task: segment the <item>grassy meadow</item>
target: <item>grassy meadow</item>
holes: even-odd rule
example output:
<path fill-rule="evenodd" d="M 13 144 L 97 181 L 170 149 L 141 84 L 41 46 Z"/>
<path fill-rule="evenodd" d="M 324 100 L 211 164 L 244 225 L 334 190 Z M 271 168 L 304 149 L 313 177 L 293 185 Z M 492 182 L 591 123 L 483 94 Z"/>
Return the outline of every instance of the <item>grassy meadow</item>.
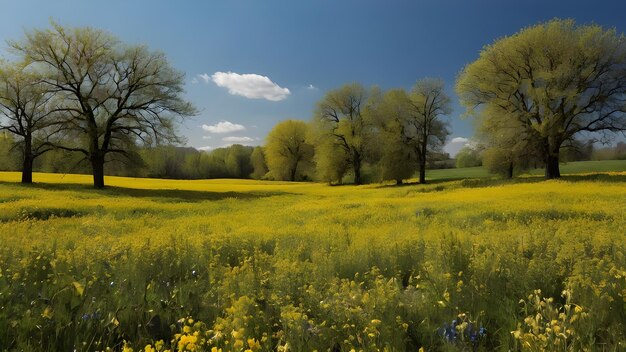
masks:
<path fill-rule="evenodd" d="M 106 190 L 91 190 L 89 175 L 34 174 L 35 185 L 20 186 L 18 173 L 0 173 L 0 327 L 0 350 L 27 350 L 246 351 L 398 351 L 575 350 L 620 351 L 626 349 L 626 174 L 623 161 L 608 172 L 571 175 L 549 182 L 533 175 L 509 181 L 486 178 L 446 180 L 463 176 L 432 173 L 430 184 L 346 186 L 242 180 L 210 180 L 186 181 L 108 177 Z M 571 172 L 590 172 L 579 164 Z"/>

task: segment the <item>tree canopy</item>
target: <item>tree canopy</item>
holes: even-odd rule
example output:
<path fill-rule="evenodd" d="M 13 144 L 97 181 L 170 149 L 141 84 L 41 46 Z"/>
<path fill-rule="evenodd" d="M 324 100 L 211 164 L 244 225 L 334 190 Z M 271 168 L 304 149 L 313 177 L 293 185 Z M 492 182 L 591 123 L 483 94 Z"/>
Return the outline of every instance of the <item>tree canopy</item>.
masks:
<path fill-rule="evenodd" d="M 426 182 L 426 163 L 432 153 L 441 151 L 450 132 L 447 121 L 443 121 L 442 117 L 451 113 L 450 99 L 444 90 L 444 82 L 439 79 L 426 78 L 417 81 L 410 92 L 400 89 L 394 89 L 386 92 L 377 107 L 377 119 L 381 127 L 384 144 L 383 169 L 389 171 L 394 169 L 397 174 L 395 179 L 404 178 L 413 175 L 406 168 L 417 166 L 420 184 Z"/>
<path fill-rule="evenodd" d="M 583 132 L 607 133 L 626 130 L 625 108 L 626 78 L 626 38 L 612 29 L 606 30 L 597 25 L 578 25 L 572 20 L 555 20 L 523 29 L 514 35 L 498 40 L 483 49 L 478 59 L 464 68 L 457 81 L 456 89 L 469 114 L 476 116 L 488 116 L 485 121 L 514 119 L 517 133 L 538 144 L 546 167 L 546 178 L 559 177 L 559 151 L 564 142 Z"/>
<path fill-rule="evenodd" d="M 144 46 L 126 45 L 104 31 L 87 27 L 75 28 L 63 27 L 53 22 L 51 29 L 28 31 L 24 40 L 10 43 L 15 52 L 41 73 L 44 86 L 63 102 L 58 110 L 63 112 L 61 121 L 66 135 L 75 137 L 65 139 L 75 141 L 56 146 L 67 150 L 83 153 L 92 165 L 95 188 L 104 188 L 104 164 L 109 153 L 126 154 L 129 145 L 139 142 L 150 144 L 163 141 L 174 142 L 181 140 L 176 135 L 175 118 L 195 115 L 195 108 L 182 98 L 184 75 L 172 68 L 163 53 L 151 51 Z"/>
<path fill-rule="evenodd" d="M 22 178 L 22 183 L 32 183 L 33 164 L 35 159 L 53 149 L 49 139 L 55 134 L 49 128 L 55 124 L 55 115 L 56 111 L 53 103 L 54 97 L 41 85 L 41 77 L 37 74 L 28 70 L 24 63 L 11 63 L 5 62 L 0 65 L 0 129 L 4 129 L 17 137 L 17 143 L 21 152 Z"/>
<path fill-rule="evenodd" d="M 296 181 L 305 178 L 312 168 L 312 163 L 314 152 L 313 146 L 306 141 L 308 125 L 303 121 L 295 120 L 287 120 L 279 123 L 271 130 L 267 137 L 267 142 L 265 148 L 265 156 L 271 177 L 278 180 Z"/>
<path fill-rule="evenodd" d="M 358 83 L 352 83 L 330 91 L 319 101 L 314 116 L 314 127 L 318 138 L 316 144 L 320 146 L 316 152 L 319 165 L 331 165 L 336 171 L 321 170 L 322 174 L 335 176 L 341 179 L 348 168 L 352 169 L 355 184 L 362 184 L 361 168 L 366 159 L 372 130 L 372 120 L 367 107 L 369 97 L 375 94 L 376 88 L 367 89 Z"/>

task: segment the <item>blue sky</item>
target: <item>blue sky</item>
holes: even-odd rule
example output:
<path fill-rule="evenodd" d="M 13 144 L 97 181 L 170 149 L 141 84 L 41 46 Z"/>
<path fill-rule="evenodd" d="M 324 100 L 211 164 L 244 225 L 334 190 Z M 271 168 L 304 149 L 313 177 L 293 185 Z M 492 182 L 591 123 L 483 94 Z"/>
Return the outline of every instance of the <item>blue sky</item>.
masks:
<path fill-rule="evenodd" d="M 476 59 L 481 48 L 498 38 L 515 33 L 521 28 L 556 17 L 573 18 L 580 23 L 597 23 L 623 32 L 626 28 L 624 17 L 626 5 L 619 1 L 529 1 L 461 0 L 369 1 L 365 0 L 271 1 L 250 0 L 210 1 L 67 1 L 21 1 L 3 2 L 0 42 L 22 38 L 25 29 L 48 27 L 50 18 L 69 26 L 91 26 L 107 30 L 127 43 L 146 44 L 151 48 L 165 52 L 174 67 L 186 73 L 186 95 L 202 112 L 179 128 L 190 146 L 209 149 L 237 142 L 250 145 L 261 144 L 266 134 L 278 121 L 290 118 L 310 120 L 316 102 L 329 90 L 351 81 L 383 88 L 410 87 L 418 78 L 437 77 L 444 79 L 453 101 L 453 112 L 449 117 L 453 132 L 448 150 L 454 153 L 473 134 L 471 121 L 461 119 L 462 110 L 453 91 L 455 77 L 464 65 Z"/>

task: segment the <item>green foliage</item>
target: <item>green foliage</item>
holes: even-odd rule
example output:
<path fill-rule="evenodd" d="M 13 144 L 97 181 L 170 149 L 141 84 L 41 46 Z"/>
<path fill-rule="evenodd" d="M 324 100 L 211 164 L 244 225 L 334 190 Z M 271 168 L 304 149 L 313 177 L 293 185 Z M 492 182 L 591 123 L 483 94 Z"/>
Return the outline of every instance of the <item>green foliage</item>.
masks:
<path fill-rule="evenodd" d="M 30 69 L 26 63 L 0 63 L 0 128 L 13 134 L 15 138 L 15 143 L 14 147 L 20 150 L 22 178 L 22 183 L 32 183 L 33 164 L 37 158 L 53 149 L 51 143 L 58 131 L 57 124 L 60 117 L 55 111 L 57 101 L 53 101 L 54 95 L 42 84 L 43 76 L 34 70 Z"/>
<path fill-rule="evenodd" d="M 226 155 L 224 159 L 224 164 L 229 175 L 234 178 L 249 178 L 251 173 L 254 171 L 250 159 L 253 149 L 252 147 L 244 146 L 238 144 L 234 144 L 226 149 Z"/>
<path fill-rule="evenodd" d="M 145 175 L 149 177 L 160 178 L 199 178 L 202 176 L 201 153 L 192 148 L 183 148 L 172 146 L 160 146 L 153 148 L 146 148 L 141 151 L 141 158 L 145 161 L 146 165 Z"/>
<path fill-rule="evenodd" d="M 373 125 L 373 117 L 369 107 L 378 94 L 378 89 L 374 87 L 368 90 L 358 83 L 344 85 L 337 89 L 329 91 L 318 103 L 314 118 L 313 128 L 316 141 L 315 145 L 317 149 L 315 151 L 317 162 L 321 167 L 318 171 L 319 177 L 324 180 L 333 181 L 340 181 L 349 167 L 352 172 L 355 184 L 362 184 L 361 167 L 368 159 L 370 149 L 374 147 L 371 143 L 374 132 Z M 334 170 L 326 169 L 333 166 Z"/>
<path fill-rule="evenodd" d="M 151 145 L 164 143 L 177 143 L 181 141 L 176 132 L 176 119 L 194 115 L 196 111 L 192 104 L 183 99 L 184 74 L 173 69 L 163 53 L 151 51 L 145 46 L 125 45 L 107 32 L 89 27 L 65 27 L 53 22 L 50 29 L 38 29 L 27 32 L 23 40 L 9 43 L 13 50 L 25 63 L 36 66 L 43 75 L 36 83 L 36 87 L 49 94 L 55 100 L 54 109 L 58 114 L 55 124 L 56 128 L 63 136 L 59 143 L 54 143 L 56 148 L 82 153 L 91 164 L 95 188 L 104 188 L 104 164 L 112 158 L 110 154 L 130 155 L 129 147 L 138 144 Z"/>
<path fill-rule="evenodd" d="M 19 156 L 18 151 L 14 148 L 15 144 L 14 137 L 10 134 L 6 132 L 0 132 L 0 171 L 15 171 L 19 170 Z"/>
<path fill-rule="evenodd" d="M 264 154 L 263 147 L 258 146 L 254 148 L 252 153 L 250 157 L 252 166 L 254 171 L 250 176 L 254 179 L 264 179 L 268 171 L 267 165 Z"/>
<path fill-rule="evenodd" d="M 374 113 L 375 123 L 379 130 L 376 136 L 376 145 L 378 145 L 378 164 L 382 180 L 395 180 L 400 183 L 414 174 L 418 166 L 417 142 L 415 138 L 418 131 L 414 128 L 414 124 L 410 97 L 403 89 L 388 90 L 376 104 Z"/>
<path fill-rule="evenodd" d="M 276 180 L 296 181 L 306 179 L 311 179 L 313 175 L 313 165 L 314 147 L 306 141 L 308 130 L 308 126 L 304 121 L 294 120 L 286 120 L 278 124 L 269 132 L 264 150 L 270 177 Z"/>
<path fill-rule="evenodd" d="M 235 145 L 223 148 L 219 148 L 209 152 L 204 152 L 191 148 L 164 146 L 141 149 L 140 154 L 145 166 L 135 170 L 133 175 L 144 175 L 149 177 L 183 179 L 235 178 L 250 178 L 253 171 L 252 156 L 254 148 L 240 145 Z"/>
<path fill-rule="evenodd" d="M 581 141 L 576 139 L 572 139 L 565 142 L 561 149 L 561 158 L 564 162 L 581 161 L 586 161 L 591 160 L 592 156 L 594 152 L 594 139 L 590 139 L 586 141 Z"/>
<path fill-rule="evenodd" d="M 506 150 L 501 149 L 497 148 L 487 148 L 482 154 L 482 166 L 486 168 L 488 172 L 492 174 L 496 174 L 510 178 L 513 177 L 515 170 L 514 160 L 510 157 L 510 153 Z"/>
<path fill-rule="evenodd" d="M 483 49 L 478 59 L 464 68 L 457 82 L 456 89 L 469 114 L 481 118 L 483 123 L 496 126 L 490 133 L 496 136 L 496 140 L 510 140 L 510 149 L 523 142 L 528 144 L 527 148 L 546 164 L 546 178 L 559 177 L 559 156 L 562 145 L 582 132 L 600 132 L 607 138 L 607 133 L 626 130 L 626 118 L 622 110 L 623 96 L 626 92 L 626 78 L 621 69 L 626 63 L 626 39 L 613 29 L 606 30 L 597 25 L 576 25 L 573 20 L 554 19 L 548 22 L 523 29 L 514 35 L 500 39 Z"/>
<path fill-rule="evenodd" d="M 480 151 L 476 147 L 465 146 L 457 153 L 456 158 L 456 167 L 461 168 L 481 166 L 482 164 L 482 156 Z"/>
<path fill-rule="evenodd" d="M 324 139 L 316 141 L 315 148 L 314 158 L 316 166 L 316 179 L 329 183 L 342 183 L 344 178 L 350 167 L 348 154 L 342 146 L 329 139 Z"/>
<path fill-rule="evenodd" d="M 411 178 L 414 174 L 417 167 L 416 159 L 414 155 L 414 151 L 402 144 L 394 143 L 381 143 L 381 150 L 382 156 L 378 163 L 380 170 L 380 178 L 383 180 L 394 180 L 398 183 L 402 183 L 403 180 Z"/>
<path fill-rule="evenodd" d="M 416 151 L 419 168 L 419 179 L 421 183 L 425 183 L 425 175 L 426 163 L 433 160 L 432 155 L 441 152 L 450 132 L 449 127 L 447 122 L 442 120 L 442 116 L 449 115 L 451 112 L 450 99 L 446 93 L 443 80 L 435 79 L 423 79 L 416 82 L 410 94 L 411 106 L 413 111 L 413 115 L 405 131 Z"/>

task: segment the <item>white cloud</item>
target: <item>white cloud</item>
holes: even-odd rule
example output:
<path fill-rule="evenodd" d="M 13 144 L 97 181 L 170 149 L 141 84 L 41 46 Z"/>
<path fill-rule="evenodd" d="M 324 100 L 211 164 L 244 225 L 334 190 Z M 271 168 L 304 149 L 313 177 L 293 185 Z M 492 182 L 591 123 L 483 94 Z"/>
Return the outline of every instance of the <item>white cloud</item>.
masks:
<path fill-rule="evenodd" d="M 471 140 L 467 138 L 463 137 L 454 137 L 449 143 L 444 146 L 444 151 L 450 154 L 451 157 L 455 157 L 458 152 L 465 146 L 470 144 Z"/>
<path fill-rule="evenodd" d="M 272 101 L 278 101 L 286 99 L 290 92 L 288 88 L 283 88 L 271 81 L 268 77 L 255 74 L 240 74 L 232 72 L 215 72 L 210 78 L 220 87 L 227 88 L 231 95 L 238 95 L 253 99 L 264 99 Z"/>
<path fill-rule="evenodd" d="M 470 140 L 468 138 L 462 137 L 454 137 L 450 142 L 450 143 L 461 144 L 465 144 L 469 142 Z"/>
<path fill-rule="evenodd" d="M 245 126 L 227 121 L 221 121 L 214 125 L 205 125 L 207 124 L 202 125 L 202 129 L 211 133 L 227 133 L 245 130 Z"/>
<path fill-rule="evenodd" d="M 228 136 L 221 139 L 225 142 L 240 143 L 247 143 L 252 142 L 255 140 L 252 138 L 244 136 L 240 137 L 234 136 Z"/>
<path fill-rule="evenodd" d="M 214 148 L 210 146 L 206 146 L 204 147 L 200 147 L 195 149 L 202 151 L 208 151 L 214 149 Z"/>
<path fill-rule="evenodd" d="M 202 136 L 202 139 L 207 140 L 212 139 L 212 136 Z"/>
<path fill-rule="evenodd" d="M 246 142 L 247 143 L 229 143 L 221 145 L 220 148 L 226 148 L 230 147 L 234 145 L 252 146 L 258 145 L 254 143 L 250 143 Z"/>
<path fill-rule="evenodd" d="M 307 89 L 312 90 L 317 90 L 317 87 L 313 86 L 315 85 L 309 84 L 307 88 Z"/>
<path fill-rule="evenodd" d="M 209 83 L 209 81 L 211 77 L 206 73 L 201 73 L 203 74 L 199 74 L 193 77 L 191 81 L 192 84 L 196 84 L 200 82 L 201 81 L 205 83 L 205 84 Z"/>
<path fill-rule="evenodd" d="M 196 76 L 205 83 L 209 83 L 210 78 L 212 78 L 206 73 L 202 73 L 204 74 L 200 74 Z"/>

